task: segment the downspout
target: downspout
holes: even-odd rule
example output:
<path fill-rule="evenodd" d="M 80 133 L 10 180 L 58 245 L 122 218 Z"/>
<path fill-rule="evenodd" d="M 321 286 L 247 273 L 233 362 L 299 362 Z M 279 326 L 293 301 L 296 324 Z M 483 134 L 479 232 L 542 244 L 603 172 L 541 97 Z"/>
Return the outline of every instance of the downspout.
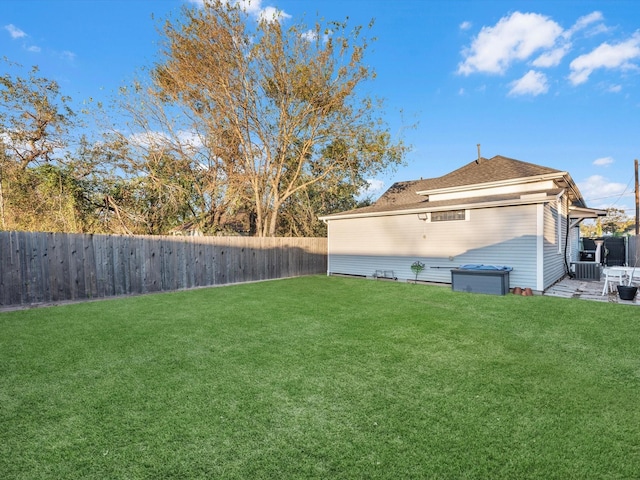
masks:
<path fill-rule="evenodd" d="M 327 226 L 327 276 L 330 276 L 331 272 L 331 256 L 329 250 L 329 221 L 324 218 L 320 220 Z"/>
<path fill-rule="evenodd" d="M 573 278 L 574 276 L 575 275 L 571 272 L 569 264 L 567 258 L 568 247 L 568 243 L 570 224 L 570 213 L 568 212 L 566 216 L 566 232 L 565 237 L 564 256 L 564 260 L 566 272 L 569 277 L 569 278 Z"/>

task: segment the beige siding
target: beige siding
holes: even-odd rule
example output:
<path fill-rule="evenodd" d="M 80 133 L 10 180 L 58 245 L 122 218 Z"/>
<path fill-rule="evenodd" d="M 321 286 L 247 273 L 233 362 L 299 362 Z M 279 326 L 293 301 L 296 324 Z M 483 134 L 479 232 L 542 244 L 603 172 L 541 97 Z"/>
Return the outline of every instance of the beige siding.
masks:
<path fill-rule="evenodd" d="M 404 215 L 330 220 L 329 225 L 329 273 L 334 273 L 371 276 L 378 270 L 392 270 L 400 280 L 413 279 L 414 275 L 410 268 L 412 263 L 417 260 L 424 262 L 427 268 L 417 277 L 422 280 L 448 283 L 451 279 L 450 270 L 467 263 L 506 265 L 514 267 L 510 277 L 511 286 L 536 287 L 536 205 L 469 210 L 467 221 L 438 222 L 431 223 L 420 220 L 417 215 Z"/>

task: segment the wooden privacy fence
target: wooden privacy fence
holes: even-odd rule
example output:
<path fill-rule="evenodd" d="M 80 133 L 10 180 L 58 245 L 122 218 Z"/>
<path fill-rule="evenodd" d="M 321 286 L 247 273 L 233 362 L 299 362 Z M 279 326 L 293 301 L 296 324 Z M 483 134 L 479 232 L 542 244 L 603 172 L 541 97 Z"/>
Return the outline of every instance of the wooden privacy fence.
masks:
<path fill-rule="evenodd" d="M 103 235 L 0 231 L 0 306 L 21 305 L 146 293 L 325 273 L 327 266 L 327 238 L 192 237 Z"/>

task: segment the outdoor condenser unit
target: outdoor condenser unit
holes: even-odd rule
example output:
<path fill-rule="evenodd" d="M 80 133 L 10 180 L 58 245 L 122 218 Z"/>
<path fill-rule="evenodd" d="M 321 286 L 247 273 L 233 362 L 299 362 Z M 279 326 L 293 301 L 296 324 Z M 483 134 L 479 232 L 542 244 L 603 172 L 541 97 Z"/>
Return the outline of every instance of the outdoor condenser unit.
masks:
<path fill-rule="evenodd" d="M 575 279 L 594 280 L 599 280 L 601 275 L 600 264 L 596 262 L 574 262 L 575 268 Z"/>

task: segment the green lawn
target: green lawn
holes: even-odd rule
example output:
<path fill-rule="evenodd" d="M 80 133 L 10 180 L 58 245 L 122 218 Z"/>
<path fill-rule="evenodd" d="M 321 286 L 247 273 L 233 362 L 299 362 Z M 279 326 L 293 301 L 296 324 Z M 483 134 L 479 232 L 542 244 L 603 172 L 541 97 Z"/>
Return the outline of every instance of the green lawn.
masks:
<path fill-rule="evenodd" d="M 640 309 L 632 306 L 542 297 L 490 296 L 459 293 L 441 287 L 319 276 L 4 313 L 0 314 L 0 470 L 2 479 L 134 479 L 138 478 L 179 479 L 411 478 L 558 479 L 640 478 Z"/>

